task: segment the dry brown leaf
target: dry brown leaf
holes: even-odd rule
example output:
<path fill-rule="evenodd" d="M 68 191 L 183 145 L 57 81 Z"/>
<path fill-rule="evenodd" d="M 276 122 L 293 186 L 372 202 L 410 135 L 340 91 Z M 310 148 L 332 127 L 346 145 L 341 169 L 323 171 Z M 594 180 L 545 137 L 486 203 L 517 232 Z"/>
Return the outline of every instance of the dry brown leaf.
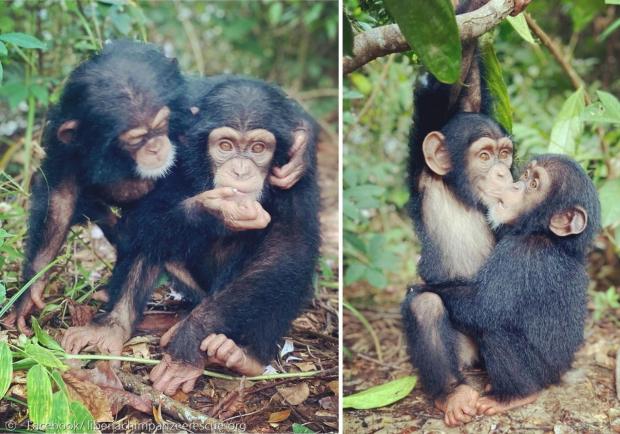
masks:
<path fill-rule="evenodd" d="M 282 411 L 271 413 L 268 420 L 268 423 L 277 423 L 287 420 L 290 415 L 292 410 L 288 409 Z"/>
<path fill-rule="evenodd" d="M 308 398 L 309 394 L 309 388 L 307 383 L 303 382 L 292 386 L 286 387 L 282 386 L 276 388 L 280 394 L 286 402 L 292 405 L 298 405 L 304 402 Z"/>
<path fill-rule="evenodd" d="M 150 354 L 149 347 L 147 343 L 140 343 L 133 345 L 130 347 L 132 352 L 134 356 L 139 358 L 150 359 Z"/>
<path fill-rule="evenodd" d="M 319 404 L 323 409 L 335 412 L 337 412 L 338 408 L 338 398 L 335 396 L 326 396 L 328 397 L 324 397 L 319 400 Z"/>
<path fill-rule="evenodd" d="M 83 326 L 89 323 L 93 317 L 95 313 L 95 309 L 90 306 L 77 303 L 69 299 L 69 303 L 68 305 L 70 313 L 72 326 L 76 327 L 79 326 Z"/>
<path fill-rule="evenodd" d="M 294 363 L 294 367 L 295 366 L 301 370 L 302 372 L 306 372 L 316 370 L 316 367 L 314 363 L 310 362 L 300 362 L 298 363 Z"/>
<path fill-rule="evenodd" d="M 339 381 L 337 380 L 332 380 L 334 381 L 330 381 L 328 384 L 329 389 L 337 396 L 339 395 Z"/>
<path fill-rule="evenodd" d="M 158 407 L 153 406 L 152 411 L 153 417 L 156 423 L 161 424 L 165 423 L 165 421 L 163 418 L 161 410 L 161 404 L 160 404 L 156 406 Z"/>
<path fill-rule="evenodd" d="M 112 406 L 102 389 L 94 383 L 80 379 L 74 372 L 76 370 L 71 370 L 62 375 L 64 381 L 67 387 L 70 397 L 83 403 L 89 410 L 96 422 L 112 422 L 114 419 L 112 413 Z"/>

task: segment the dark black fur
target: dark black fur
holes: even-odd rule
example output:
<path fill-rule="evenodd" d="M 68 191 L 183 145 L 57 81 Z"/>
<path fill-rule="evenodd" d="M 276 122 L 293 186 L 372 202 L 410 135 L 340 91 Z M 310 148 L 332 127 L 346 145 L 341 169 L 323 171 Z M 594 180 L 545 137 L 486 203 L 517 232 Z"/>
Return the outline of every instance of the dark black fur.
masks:
<path fill-rule="evenodd" d="M 464 287 L 455 287 L 450 285 L 424 288 L 438 293 L 444 302 L 453 325 L 462 332 L 475 337 L 492 386 L 491 395 L 501 400 L 527 396 L 559 381 L 561 375 L 569 369 L 576 351 L 582 342 L 586 308 L 586 294 L 588 279 L 585 267 L 587 249 L 600 227 L 600 206 L 595 186 L 578 164 L 565 156 L 546 155 L 535 158 L 541 164 L 552 163 L 553 187 L 541 204 L 508 227 L 486 264 L 481 268 L 473 282 Z M 552 214 L 575 207 L 582 206 L 588 214 L 587 229 L 580 234 L 563 237 L 555 236 L 548 228 Z"/>
<path fill-rule="evenodd" d="M 115 242 L 115 232 L 109 220 L 111 205 L 126 207 L 132 204 L 118 201 L 101 190 L 116 182 L 139 179 L 135 173 L 135 164 L 129 154 L 118 147 L 117 136 L 130 127 L 127 122 L 146 107 L 156 108 L 168 105 L 172 112 L 169 133 L 171 140 L 185 127 L 175 117 L 190 109 L 185 100 L 184 82 L 175 60 L 166 58 L 155 46 L 127 41 L 118 41 L 106 45 L 102 52 L 77 67 L 68 79 L 58 106 L 53 108 L 44 132 L 43 146 L 46 153 L 40 172 L 35 175 L 33 183 L 26 254 L 23 270 L 23 280 L 28 281 L 40 270 L 33 267 L 33 261 L 41 251 L 47 248 L 49 234 L 55 231 L 63 231 L 63 240 L 69 225 L 91 220 L 98 223 L 110 241 Z M 76 188 L 78 198 L 70 216 L 71 222 L 62 221 L 49 213 L 50 199 L 61 186 L 70 184 Z M 71 143 L 65 144 L 57 138 L 58 129 L 64 121 L 79 120 L 79 127 Z"/>
<path fill-rule="evenodd" d="M 264 363 L 275 355 L 276 345 L 311 294 L 312 278 L 318 255 L 319 235 L 318 209 L 319 205 L 315 155 L 316 127 L 305 112 L 277 88 L 260 81 L 240 78 L 231 78 L 215 84 L 205 81 L 203 96 L 197 103 L 200 110 L 186 136 L 187 150 L 179 157 L 178 166 L 172 175 L 164 180 L 138 206 L 124 217 L 119 248 L 123 259 L 118 262 L 110 286 L 112 305 L 122 296 L 130 294 L 133 301 L 132 307 L 139 318 L 153 288 L 142 284 L 131 286 L 126 283 L 127 270 L 142 260 L 144 269 L 153 266 L 161 268 L 166 261 L 177 261 L 188 267 L 205 292 L 204 298 L 194 309 L 166 348 L 173 358 L 198 365 L 204 360 L 199 347 L 201 340 L 211 333 L 224 333 Z M 182 201 L 213 187 L 213 173 L 207 150 L 207 137 L 214 128 L 224 126 L 268 129 L 276 136 L 277 145 L 272 165 L 281 165 L 287 161 L 295 128 L 302 118 L 312 126 L 307 155 L 310 161 L 302 178 L 289 190 L 274 189 L 267 185 L 260 203 L 271 216 L 271 222 L 266 229 L 231 233 L 216 219 L 205 212 L 188 212 Z M 193 82 L 194 89 L 200 89 L 200 82 Z"/>

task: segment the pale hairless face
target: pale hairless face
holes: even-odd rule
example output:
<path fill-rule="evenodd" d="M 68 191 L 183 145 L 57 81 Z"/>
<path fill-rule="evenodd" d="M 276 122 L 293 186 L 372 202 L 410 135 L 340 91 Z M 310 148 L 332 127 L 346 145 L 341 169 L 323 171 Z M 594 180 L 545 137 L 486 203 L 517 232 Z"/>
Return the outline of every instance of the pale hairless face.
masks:
<path fill-rule="evenodd" d="M 471 185 L 477 195 L 479 200 L 488 207 L 492 206 L 497 202 L 492 193 L 496 190 L 504 187 L 506 183 L 512 183 L 512 177 L 510 173 L 510 169 L 513 159 L 513 145 L 510 139 L 506 137 L 501 138 L 498 140 L 488 137 L 481 137 L 469 146 L 466 157 L 468 177 Z"/>
<path fill-rule="evenodd" d="M 494 224 L 511 224 L 520 216 L 540 204 L 547 195 L 551 187 L 551 177 L 547 169 L 543 165 L 538 165 L 536 160 L 533 160 L 526 168 L 522 175 L 517 182 L 508 184 L 500 191 L 494 192 L 497 202 L 489 211 L 490 218 Z"/>
<path fill-rule="evenodd" d="M 276 145 L 275 135 L 264 129 L 255 129 L 247 131 L 241 131 L 228 127 L 221 127 L 213 130 L 210 134 L 208 140 L 208 152 L 214 167 L 214 183 L 216 188 L 223 187 L 230 187 L 235 189 L 245 197 L 258 200 L 269 172 Z"/>
<path fill-rule="evenodd" d="M 126 131 L 119 136 L 123 149 L 130 153 L 136 164 L 136 170 L 138 175 L 143 178 L 150 179 L 155 179 L 165 175 L 174 163 L 175 151 L 174 147 L 170 141 L 168 135 L 168 128 L 170 113 L 170 109 L 165 105 L 148 121 L 143 122 L 143 125 Z"/>

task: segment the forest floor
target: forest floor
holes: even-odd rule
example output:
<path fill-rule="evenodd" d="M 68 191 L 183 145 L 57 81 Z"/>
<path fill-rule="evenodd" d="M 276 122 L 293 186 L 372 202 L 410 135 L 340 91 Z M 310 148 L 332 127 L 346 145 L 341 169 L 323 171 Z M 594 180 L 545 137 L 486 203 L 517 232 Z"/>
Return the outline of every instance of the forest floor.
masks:
<path fill-rule="evenodd" d="M 190 394 L 179 392 L 172 397 L 184 408 L 191 408 L 220 421 L 235 424 L 243 432 L 333 432 L 338 430 L 338 220 L 338 144 L 321 142 L 318 147 L 319 171 L 322 199 L 321 219 L 323 239 L 321 265 L 314 301 L 294 323 L 277 360 L 271 364 L 277 373 L 300 373 L 318 371 L 314 376 L 255 381 L 242 379 L 228 380 L 203 376 Z M 90 281 L 105 282 L 114 261 L 114 250 L 94 227 L 79 228 L 74 227 L 67 243 L 70 259 L 54 267 L 47 291 L 48 310 L 38 315 L 39 321 L 50 335 L 59 341 L 66 326 L 83 324 L 89 320 L 99 304 L 82 295 L 84 303 L 78 303 L 66 295 L 86 275 Z M 108 368 L 103 369 L 91 362 L 88 366 L 82 366 L 77 375 L 87 375 L 90 398 L 82 399 L 98 421 L 112 421 L 125 424 L 118 432 L 150 432 L 149 423 L 175 422 L 175 418 L 159 409 L 155 401 L 148 401 L 145 408 L 142 394 L 130 395 L 121 388 L 111 388 L 95 379 L 100 371 L 109 372 Z M 123 356 L 156 359 L 160 358 L 159 336 L 183 316 L 172 312 L 175 302 L 171 300 L 170 292 L 165 285 L 156 291 L 140 330 L 124 347 Z M 17 289 L 20 259 L 14 250 L 21 250 L 24 233 L 24 192 L 11 195 L 12 188 L 1 188 L 0 194 L 3 216 L 0 220 L 0 227 L 19 238 L 9 253 L 0 251 L 0 260 L 4 252 L 2 276 L 10 297 Z M 3 424 L 11 423 L 13 428 L 25 429 L 27 425 L 25 385 L 26 371 L 15 371 L 7 399 L 0 401 L 0 432 Z M 135 375 L 149 389 L 148 373 L 150 366 L 132 362 L 122 362 L 121 371 Z M 18 333 L 13 330 L 0 330 L 0 340 L 17 343 Z M 111 405 L 101 407 L 97 400 Z M 128 387 L 123 379 L 123 386 L 127 391 Z"/>
<path fill-rule="evenodd" d="M 586 330 L 586 343 L 577 354 L 573 369 L 564 376 L 562 384 L 545 390 L 536 402 L 502 415 L 479 417 L 467 425 L 455 428 L 447 428 L 443 421 L 443 414 L 435 409 L 431 401 L 418 384 L 408 397 L 387 407 L 370 410 L 345 410 L 344 417 L 345 433 L 392 433 L 455 434 L 459 433 L 476 434 L 498 433 L 558 434 L 607 433 L 620 432 L 620 403 L 617 397 L 614 372 L 616 364 L 616 352 L 620 346 L 620 329 L 613 319 L 604 320 L 594 323 L 590 318 Z M 358 391 L 408 375 L 416 375 L 416 371 L 410 365 L 400 319 L 399 304 L 402 298 L 394 294 L 394 302 L 361 311 L 377 334 L 383 353 L 383 361 L 378 361 L 372 340 L 363 326 L 345 310 L 344 319 L 344 346 L 350 351 L 351 357 L 345 357 L 343 377 L 345 396 Z M 484 382 L 484 372 L 471 370 L 467 375 L 479 384 Z"/>

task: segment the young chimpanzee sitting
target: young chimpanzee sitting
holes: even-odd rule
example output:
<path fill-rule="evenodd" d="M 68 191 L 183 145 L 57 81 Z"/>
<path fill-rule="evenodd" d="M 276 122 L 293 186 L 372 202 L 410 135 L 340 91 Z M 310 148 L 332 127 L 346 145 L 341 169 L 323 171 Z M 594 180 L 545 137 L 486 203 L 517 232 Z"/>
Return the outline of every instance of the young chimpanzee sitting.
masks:
<path fill-rule="evenodd" d="M 300 180 L 289 190 L 274 189 L 267 180 L 272 168 L 286 160 L 294 138 L 291 132 L 300 118 L 309 119 L 300 107 L 277 88 L 260 81 L 238 78 L 214 86 L 199 102 L 195 123 L 186 134 L 187 150 L 179 159 L 180 169 L 159 186 L 134 210 L 125 216 L 119 239 L 119 257 L 110 285 L 113 310 L 94 325 L 68 330 L 62 345 L 73 354 L 89 344 L 118 354 L 145 306 L 159 272 L 165 264 L 173 264 L 177 270 L 186 270 L 184 283 L 204 289 L 204 297 L 187 317 L 161 339 L 167 350 L 162 361 L 151 373 L 155 388 L 173 394 L 181 385 L 185 391 L 191 390 L 206 361 L 224 365 L 243 374 L 258 374 L 276 352 L 276 345 L 311 294 L 311 284 L 319 248 L 318 195 L 314 146 L 310 147 L 306 170 Z M 203 202 L 212 189 L 234 189 L 242 200 L 258 201 L 271 217 L 270 224 L 263 230 L 231 232 L 206 212 Z"/>
<path fill-rule="evenodd" d="M 412 293 L 423 289 L 427 309 L 425 313 L 426 331 L 434 336 L 423 357 L 430 363 L 437 360 L 452 360 L 451 369 L 435 373 L 444 383 L 435 385 L 445 395 L 453 391 L 440 406 L 446 413 L 446 424 L 455 425 L 469 421 L 474 414 L 494 414 L 534 401 L 541 390 L 549 385 L 558 383 L 561 375 L 569 369 L 576 351 L 582 342 L 586 308 L 586 293 L 588 278 L 585 268 L 587 250 L 600 226 L 600 207 L 595 186 L 581 167 L 571 159 L 558 155 L 544 155 L 534 159 L 528 164 L 519 180 L 487 193 L 496 198 L 497 204 L 489 209 L 489 221 L 496 226 L 502 226 L 502 236 L 488 259 L 471 282 L 458 282 L 411 288 Z M 489 377 L 490 387 L 486 396 L 479 398 L 478 392 L 466 384 L 458 365 L 458 356 L 449 337 L 456 335 L 452 328 L 474 339 Z M 440 362 L 438 368 L 448 365 Z"/>
<path fill-rule="evenodd" d="M 175 154 L 183 153 L 183 145 L 177 140 L 185 129 L 185 120 L 191 118 L 190 107 L 205 86 L 229 80 L 225 75 L 201 80 L 202 85 L 194 88 L 192 79 L 187 86 L 175 59 L 166 58 L 156 46 L 132 41 L 117 41 L 106 45 L 103 51 L 78 66 L 71 74 L 66 84 L 59 105 L 52 110 L 45 128 L 43 143 L 46 153 L 40 172 L 35 175 L 32 191 L 29 226 L 22 280 L 28 281 L 55 258 L 65 239 L 71 225 L 91 220 L 101 227 L 109 241 L 116 243 L 116 216 L 110 207 L 115 206 L 122 210 L 128 209 L 152 189 L 157 179 L 163 178 L 174 168 Z M 215 190 L 204 204 L 229 227 L 236 230 L 263 228 L 265 223 L 253 208 L 243 210 L 227 199 L 232 195 L 225 190 Z M 290 162 L 281 167 L 275 167 L 270 182 L 281 188 L 291 188 L 304 170 L 304 150 L 308 139 L 306 122 L 301 117 L 290 132 L 295 138 Z M 35 307 L 44 308 L 42 294 L 48 278 L 43 274 L 21 298 L 18 308 L 3 321 L 8 325 L 16 323 L 21 332 L 30 333 L 25 321 Z"/>

